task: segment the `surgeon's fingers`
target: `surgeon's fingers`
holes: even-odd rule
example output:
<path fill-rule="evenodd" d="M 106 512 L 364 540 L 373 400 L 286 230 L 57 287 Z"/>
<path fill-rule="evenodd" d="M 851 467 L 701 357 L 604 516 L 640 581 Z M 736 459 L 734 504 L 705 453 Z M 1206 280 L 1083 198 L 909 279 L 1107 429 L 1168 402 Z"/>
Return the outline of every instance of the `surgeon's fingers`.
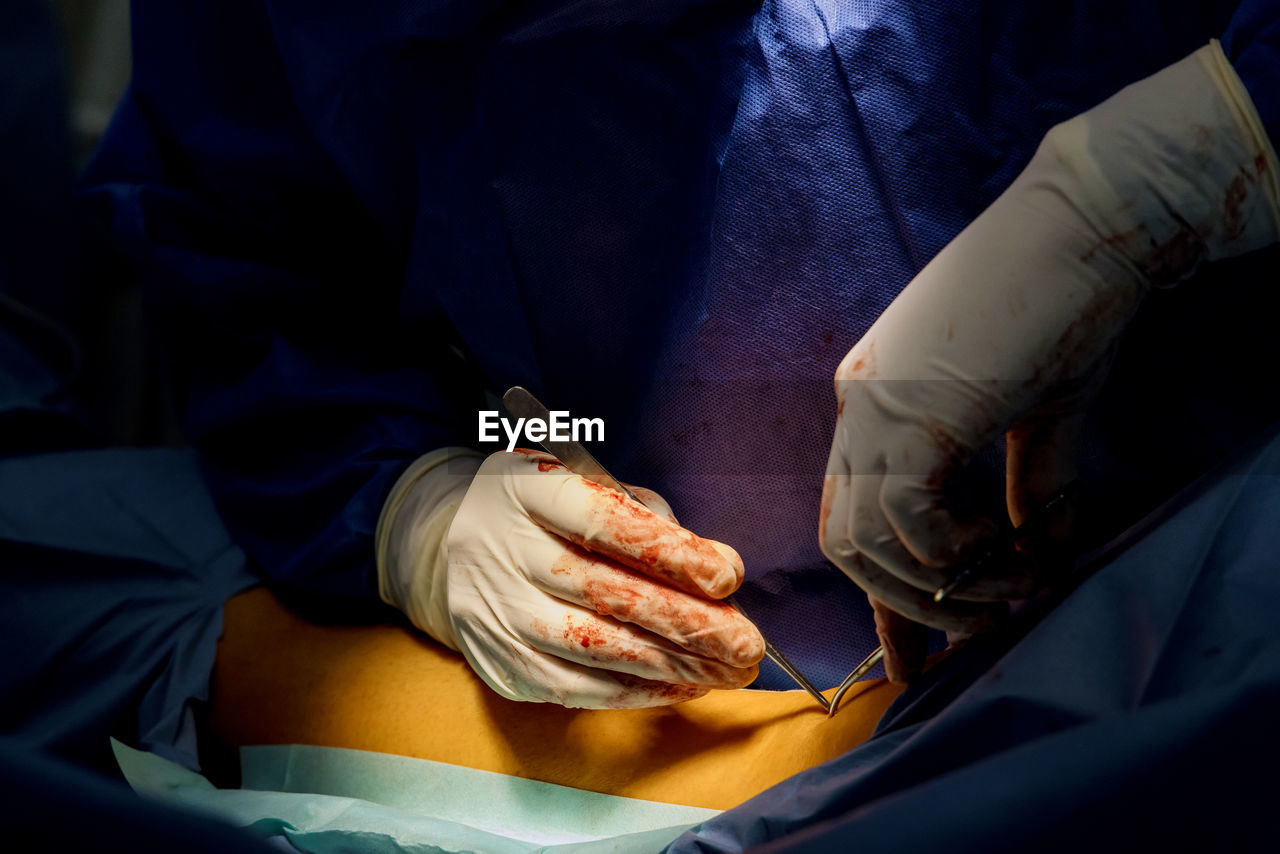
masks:
<path fill-rule="evenodd" d="M 831 562 L 842 568 L 845 559 L 857 551 L 850 538 L 851 512 L 851 484 L 848 464 L 840 448 L 838 439 L 830 451 L 820 504 L 818 531 L 820 549 Z"/>
<path fill-rule="evenodd" d="M 545 592 L 594 610 L 600 614 L 646 628 L 690 651 L 739 667 L 755 665 L 764 657 L 764 640 L 757 627 L 731 606 L 685 594 L 621 567 L 610 560 L 569 544 L 569 552 L 553 557 L 550 582 L 539 584 Z M 678 524 L 671 507 L 659 493 L 648 488 L 626 484 L 636 498 L 660 516 Z"/>
<path fill-rule="evenodd" d="M 1008 613 L 1007 603 L 982 603 L 956 600 L 949 598 L 940 603 L 935 602 L 933 594 L 903 582 L 862 554 L 856 553 L 847 558 L 839 567 L 864 591 L 907 618 L 941 630 L 975 633 L 987 630 L 997 624 Z"/>
<path fill-rule="evenodd" d="M 531 518 L 544 528 L 574 543 L 686 592 L 717 599 L 730 595 L 740 584 L 744 573 L 741 559 L 731 547 L 696 535 L 619 492 L 574 475 L 566 475 L 556 491 L 554 500 L 545 500 L 543 491 L 532 492 L 528 501 L 522 501 Z"/>
<path fill-rule="evenodd" d="M 991 626 L 1001 618 L 1007 609 L 1003 604 L 989 605 L 949 600 L 936 604 L 931 592 L 903 581 L 873 560 L 863 551 L 865 530 L 855 537 L 854 528 L 862 524 L 861 518 L 878 512 L 878 503 L 863 497 L 861 504 L 855 496 L 857 492 L 878 494 L 882 479 L 874 475 L 849 475 L 847 465 L 833 452 L 824 482 L 820 523 L 820 536 L 823 553 L 872 598 L 909 619 L 945 630 L 977 632 Z"/>
<path fill-rule="evenodd" d="M 865 554 L 901 580 L 929 593 L 945 586 L 997 536 L 998 528 L 994 523 L 983 519 L 958 520 L 952 515 L 942 497 L 931 499 L 942 503 L 935 512 L 939 518 L 964 531 L 953 535 L 965 541 L 966 547 L 956 550 L 956 563 L 932 566 L 917 560 L 917 551 L 907 547 L 915 535 L 909 530 L 899 530 L 882 500 L 877 505 L 881 512 L 868 513 L 863 529 L 855 535 Z M 1041 587 L 1041 579 L 1027 563 L 1000 561 L 985 562 L 981 571 L 969 575 L 963 585 L 950 593 L 949 598 L 979 602 L 1009 601 L 1030 596 Z M 911 490 L 910 486 L 898 484 L 897 488 Z M 889 488 L 887 481 L 882 488 Z"/>
<path fill-rule="evenodd" d="M 656 681 L 586 665 L 526 646 L 502 624 L 468 621 L 458 627 L 466 637 L 463 648 L 473 669 L 492 690 L 509 700 L 553 703 L 571 708 L 604 709 L 644 708 L 676 704 L 705 695 L 710 689 L 704 686 Z M 514 646 L 518 654 L 512 659 L 510 651 Z"/>
<path fill-rule="evenodd" d="M 614 673 L 610 676 L 619 687 L 618 692 L 603 698 L 603 708 L 635 708 L 672 705 L 702 696 L 708 693 L 708 689 L 697 686 L 652 681 L 620 673 Z"/>
<path fill-rule="evenodd" d="M 848 553 L 860 553 L 901 580 L 925 590 L 935 590 L 946 582 L 949 577 L 945 568 L 921 565 L 906 548 L 880 506 L 880 497 L 889 478 L 882 475 L 850 475 L 841 477 L 839 484 L 833 483 L 832 487 L 842 498 L 833 505 L 833 514 L 840 514 L 830 531 L 837 532 L 842 544 L 838 551 Z"/>
<path fill-rule="evenodd" d="M 744 687 L 756 678 L 758 668 L 753 665 L 740 668 L 690 653 L 653 634 L 566 603 L 553 620 L 531 616 L 525 624 L 515 626 L 516 633 L 530 647 L 583 665 L 627 674 L 654 681 L 684 684 L 717 689 L 734 689 Z"/>
<path fill-rule="evenodd" d="M 667 639 L 687 651 L 737 667 L 747 667 L 758 663 L 764 655 L 764 641 L 757 627 L 726 603 L 711 601 L 673 589 L 623 567 L 604 557 L 559 540 L 559 549 L 540 558 L 548 561 L 549 572 L 531 572 L 531 578 L 544 592 L 623 622 L 634 624 Z"/>
<path fill-rule="evenodd" d="M 998 533 L 998 526 L 990 520 L 955 514 L 943 490 L 956 465 L 944 438 L 914 444 L 916 456 L 925 457 L 923 473 L 887 474 L 874 497 L 855 487 L 857 509 L 861 511 L 854 533 L 854 542 L 879 564 L 901 580 L 929 593 L 945 585 L 964 562 L 976 558 Z M 1018 562 L 992 561 L 953 594 L 954 598 L 978 601 L 998 601 L 1025 598 L 1040 589 L 1040 577 L 1028 566 Z"/>
<path fill-rule="evenodd" d="M 873 596 L 868 596 L 874 615 L 877 636 L 884 653 L 883 663 L 886 676 L 891 682 L 904 684 L 922 671 L 927 654 L 928 635 L 926 627 L 899 614 Z"/>
<path fill-rule="evenodd" d="M 1039 513 L 1067 485 L 1075 480 L 1077 473 L 1077 447 L 1085 416 L 1074 413 L 1058 419 L 1028 419 L 1010 430 L 1006 438 L 1006 498 L 1010 518 L 1015 526 L 1020 526 Z M 1054 505 L 1053 509 L 1036 518 L 1032 535 L 1016 541 L 1016 561 L 1036 570 L 1043 587 L 1050 586 L 1070 568 L 1075 553 L 1072 543 L 1074 527 L 1074 508 L 1069 500 Z"/>
<path fill-rule="evenodd" d="M 902 543 L 897 531 L 890 525 L 882 509 L 879 497 L 889 478 L 875 475 L 852 475 L 840 473 L 840 466 L 834 461 L 828 464 L 836 473 L 828 474 L 824 481 L 820 534 L 823 553 L 868 593 L 879 598 L 907 616 L 931 626 L 958 630 L 967 625 L 989 625 L 1006 610 L 1003 606 L 987 607 L 976 603 L 983 601 L 1004 601 L 1003 592 L 1009 588 L 1004 576 L 974 577 L 975 590 L 935 603 L 933 593 L 952 578 L 953 568 L 930 567 L 920 564 Z"/>

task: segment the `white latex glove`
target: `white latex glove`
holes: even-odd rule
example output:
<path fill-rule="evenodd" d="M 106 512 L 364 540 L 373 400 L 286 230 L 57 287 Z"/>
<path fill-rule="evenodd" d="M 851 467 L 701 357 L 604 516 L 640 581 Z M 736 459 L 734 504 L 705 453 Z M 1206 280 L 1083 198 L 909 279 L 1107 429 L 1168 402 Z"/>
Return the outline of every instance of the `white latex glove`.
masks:
<path fill-rule="evenodd" d="M 977 573 L 948 600 L 936 605 L 932 595 L 996 528 L 992 521 L 958 516 L 943 491 L 977 450 L 1007 431 L 1007 506 L 1015 526 L 1074 477 L 1077 436 L 1093 391 L 1102 383 L 1114 345 L 1150 287 L 1174 284 L 1202 261 L 1233 256 L 1274 243 L 1280 229 L 1276 156 L 1241 82 L 1215 42 L 1049 132 L 1026 169 L 998 199 L 920 272 L 843 360 L 835 376 L 839 413 L 824 486 L 819 535 L 823 551 L 874 599 L 890 677 L 902 682 L 918 667 L 923 650 L 902 616 L 948 631 L 971 632 L 985 629 L 1006 610 L 1005 600 L 1024 598 L 1049 581 L 1034 565 Z"/>
<path fill-rule="evenodd" d="M 695 535 L 676 524 L 664 500 L 648 490 L 635 490 L 648 507 L 572 473 L 550 455 L 524 450 L 496 453 L 484 460 L 450 448 L 423 458 L 395 485 L 379 526 L 379 574 L 383 599 L 402 609 L 419 628 L 461 653 L 488 685 L 507 699 L 557 703 L 580 708 L 622 708 L 675 704 L 716 688 L 740 688 L 754 680 L 765 645 L 757 629 L 730 606 L 718 601 L 738 588 L 744 574 L 740 558 L 731 547 Z"/>

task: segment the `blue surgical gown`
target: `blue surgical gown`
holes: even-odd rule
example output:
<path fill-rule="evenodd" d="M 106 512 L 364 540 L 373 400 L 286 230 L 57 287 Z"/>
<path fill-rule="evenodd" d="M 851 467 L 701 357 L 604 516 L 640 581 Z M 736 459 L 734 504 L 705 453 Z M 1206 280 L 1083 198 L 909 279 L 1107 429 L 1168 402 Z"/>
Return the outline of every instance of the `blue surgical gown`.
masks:
<path fill-rule="evenodd" d="M 1014 3 L 809 5 L 643 4 L 643 10 L 537 4 L 519 12 L 480 3 L 343 10 L 333 4 L 137 3 L 135 84 L 84 187 L 85 209 L 151 295 L 174 340 L 169 368 L 187 384 L 188 417 L 222 508 L 265 573 L 341 618 L 370 603 L 367 531 L 387 483 L 411 456 L 438 443 L 468 441 L 475 388 L 520 380 L 587 412 L 640 412 L 613 424 L 606 459 L 630 478 L 662 487 L 690 526 L 744 546 L 760 618 L 785 634 L 786 616 L 824 614 L 834 627 L 821 641 L 836 647 L 861 624 L 824 600 L 847 595 L 811 547 L 809 464 L 823 454 L 831 419 L 825 376 L 896 288 L 1017 172 L 1045 127 L 1219 34 L 1276 138 L 1276 4 L 1255 0 L 1238 5 L 1065 3 L 1031 10 Z M 964 647 L 909 690 L 865 746 L 772 789 L 676 842 L 675 850 L 778 848 L 959 851 L 1249 847 L 1268 837 L 1280 678 L 1273 618 L 1280 601 L 1274 565 L 1279 441 L 1272 438 L 1136 529 L 1062 605 Z M 110 730 L 188 763 L 191 700 L 204 696 L 221 600 L 249 582 L 243 558 L 214 513 L 192 455 L 179 451 L 67 451 L 92 443 L 64 396 L 70 360 L 56 332 L 7 299 L 0 306 L 0 456 L 5 650 L 0 786 L 21 830 L 42 834 L 47 848 L 119 846 L 134 850 L 263 850 L 241 833 L 147 804 L 46 754 L 91 761 Z M 1126 495 L 1162 492 L 1268 417 L 1240 400 L 1263 397 L 1258 365 L 1274 364 L 1274 252 L 1230 263 L 1149 302 L 1116 366 L 1116 420 L 1138 404 L 1138 428 L 1092 450 Z M 61 215 L 45 204 L 57 137 L 26 125 L 0 139 L 5 159 L 0 287 L 57 303 Z M 49 10 L 37 0 L 6 9 L 5 24 L 24 23 Z M 609 381 L 583 392 L 581 376 Z"/>
<path fill-rule="evenodd" d="M 340 619 L 386 616 L 376 593 L 371 534 L 390 485 L 414 457 L 436 446 L 477 444 L 476 411 L 511 383 L 528 386 L 556 408 L 606 421 L 600 458 L 621 477 L 663 492 L 687 528 L 734 545 L 748 568 L 741 599 L 764 630 L 821 684 L 833 684 L 875 644 L 868 609 L 853 585 L 825 562 L 816 543 L 816 517 L 835 405 L 830 384 L 836 363 L 915 273 L 1021 171 L 1046 129 L 1220 36 L 1273 135 L 1280 121 L 1280 1 L 1162 2 L 765 2 L 532 3 L 294 0 L 138 1 L 133 10 L 134 75 L 127 97 L 82 185 L 83 208 L 148 291 L 170 340 L 166 368 L 180 380 L 186 431 L 203 455 L 212 491 L 236 539 L 294 605 Z M 1111 473 L 1095 502 L 1101 517 L 1130 519 L 1275 413 L 1217 388 L 1190 404 L 1184 391 L 1149 382 L 1140 356 L 1121 402 L 1150 396 L 1166 433 L 1185 431 L 1172 465 L 1120 410 L 1098 428 L 1085 469 Z M 1181 331 L 1208 301 L 1227 317 L 1257 269 L 1233 270 L 1234 295 L 1211 301 L 1207 284 L 1170 299 Z M 977 501 L 1002 497 L 996 466 L 985 466 Z M 1227 349 L 1257 345 L 1249 336 L 1225 334 Z M 1216 444 L 1204 438 L 1225 425 L 1241 427 Z M 789 684 L 770 670 L 761 685 Z"/>

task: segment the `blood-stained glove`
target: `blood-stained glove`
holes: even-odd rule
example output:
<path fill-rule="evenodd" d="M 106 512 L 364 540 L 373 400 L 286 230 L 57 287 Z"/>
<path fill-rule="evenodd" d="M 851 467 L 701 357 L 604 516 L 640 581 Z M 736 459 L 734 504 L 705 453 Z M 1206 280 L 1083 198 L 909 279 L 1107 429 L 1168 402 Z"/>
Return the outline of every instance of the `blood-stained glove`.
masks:
<path fill-rule="evenodd" d="M 914 621 L 955 632 L 982 631 L 1002 615 L 1008 601 L 1027 597 L 1050 581 L 1034 562 L 975 573 L 949 597 L 937 604 L 932 593 L 950 580 L 954 567 L 976 554 L 997 528 L 990 520 L 967 518 L 947 501 L 956 475 L 981 447 L 1007 432 L 1007 507 L 1014 526 L 1074 478 L 1077 438 L 1086 409 L 1124 329 L 1150 287 L 1172 285 L 1203 261 L 1234 256 L 1275 243 L 1280 227 L 1276 155 L 1244 87 L 1215 42 L 1049 132 L 1026 169 L 1001 196 L 924 268 L 845 357 L 835 374 L 839 414 L 824 487 L 819 533 L 823 551 L 873 598 L 890 677 L 902 682 L 919 666 L 923 645 L 911 637 Z"/>
<path fill-rule="evenodd" d="M 735 550 L 680 528 L 663 499 L 648 490 L 634 489 L 644 505 L 570 472 L 552 456 L 532 451 L 498 452 L 483 460 L 470 451 L 446 449 L 424 456 L 397 482 L 382 514 L 377 538 L 380 586 L 383 599 L 404 611 L 416 626 L 462 654 L 484 681 L 505 698 L 585 708 L 619 708 L 667 705 L 699 696 L 714 688 L 740 688 L 754 680 L 765 645 L 757 629 L 729 605 L 719 601 L 740 586 L 744 568 Z"/>

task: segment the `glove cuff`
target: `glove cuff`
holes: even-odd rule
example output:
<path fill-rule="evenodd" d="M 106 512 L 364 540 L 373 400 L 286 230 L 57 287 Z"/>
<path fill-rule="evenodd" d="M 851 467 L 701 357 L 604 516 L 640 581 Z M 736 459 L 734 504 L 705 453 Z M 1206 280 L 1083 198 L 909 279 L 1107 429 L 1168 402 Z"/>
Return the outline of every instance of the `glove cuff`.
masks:
<path fill-rule="evenodd" d="M 375 536 L 379 594 L 383 600 L 405 613 L 416 627 L 452 649 L 458 648 L 449 616 L 447 597 L 447 533 L 462 499 L 483 459 L 481 455 L 467 448 L 447 447 L 430 452 L 416 460 L 394 485 L 380 515 Z"/>
<path fill-rule="evenodd" d="M 1191 274 L 1199 262 L 1236 256 L 1280 241 L 1280 165 L 1249 94 L 1215 40 L 1186 58 L 1125 88 L 1098 106 L 1050 130 L 1037 154 L 1037 175 L 1083 191 L 1079 210 L 1100 238 L 1096 253 L 1115 255 L 1154 286 L 1173 284 Z"/>
<path fill-rule="evenodd" d="M 1280 160 L 1247 88 L 1224 53 L 1218 40 L 1212 39 L 1210 44 L 1193 55 L 1203 62 L 1206 72 L 1214 81 L 1225 103 L 1225 109 L 1236 122 L 1245 150 L 1243 159 L 1252 161 L 1240 166 L 1235 181 L 1242 184 L 1257 183 L 1259 191 L 1254 200 L 1260 227 L 1253 235 L 1254 241 L 1230 254 L 1238 254 L 1280 241 Z"/>

